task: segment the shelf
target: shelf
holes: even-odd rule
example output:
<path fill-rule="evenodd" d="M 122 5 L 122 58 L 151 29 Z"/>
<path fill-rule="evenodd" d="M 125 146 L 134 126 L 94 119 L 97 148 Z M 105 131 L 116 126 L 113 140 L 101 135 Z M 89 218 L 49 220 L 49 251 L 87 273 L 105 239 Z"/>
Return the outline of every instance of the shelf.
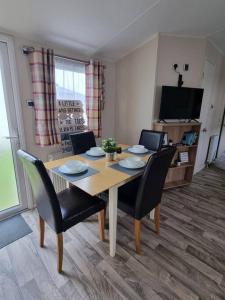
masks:
<path fill-rule="evenodd" d="M 177 149 L 172 161 L 172 166 L 170 167 L 167 175 L 165 184 L 164 189 L 169 189 L 177 187 L 182 186 L 188 185 L 192 179 L 195 162 L 197 152 L 198 142 L 198 138 L 194 145 L 182 145 L 181 143 L 184 133 L 190 131 L 194 131 L 199 135 L 201 124 L 193 121 L 188 123 L 186 122 L 177 122 L 161 123 L 157 122 L 152 125 L 154 130 L 167 133 L 167 140 L 172 140 L 174 144 L 177 144 Z M 187 163 L 182 164 L 178 166 L 173 165 L 179 158 L 179 152 L 188 152 L 189 160 Z"/>
<path fill-rule="evenodd" d="M 183 168 L 194 167 L 194 165 L 189 163 L 184 163 L 186 164 L 183 164 L 179 166 L 169 167 L 170 170 L 175 169 L 179 169 Z"/>
<path fill-rule="evenodd" d="M 193 150 L 196 151 L 197 149 L 197 145 L 187 146 L 189 145 L 177 145 L 176 147 L 176 151 L 180 152 L 184 151 L 188 151 L 191 150 L 189 151 Z"/>
<path fill-rule="evenodd" d="M 180 180 L 178 181 L 173 181 L 169 182 L 164 185 L 164 190 L 165 190 L 177 187 L 188 185 L 190 184 L 190 182 L 186 180 Z"/>
<path fill-rule="evenodd" d="M 191 146 L 185 145 L 177 145 L 177 147 L 176 145 L 177 149 L 182 148 L 188 148 L 186 149 L 193 148 L 197 148 L 198 145 L 189 145 Z"/>
<path fill-rule="evenodd" d="M 193 122 L 170 122 L 166 123 L 160 122 L 162 123 L 158 122 L 153 123 L 158 126 L 159 125 L 163 127 L 175 127 L 190 126 L 190 127 L 193 126 L 201 126 L 201 123 Z"/>

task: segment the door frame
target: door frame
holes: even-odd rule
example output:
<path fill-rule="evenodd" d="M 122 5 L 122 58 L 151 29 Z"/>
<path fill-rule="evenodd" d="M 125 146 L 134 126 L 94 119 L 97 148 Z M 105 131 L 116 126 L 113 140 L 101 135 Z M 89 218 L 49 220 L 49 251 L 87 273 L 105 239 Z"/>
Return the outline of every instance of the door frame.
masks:
<path fill-rule="evenodd" d="M 225 107 L 224 107 L 222 119 L 220 128 L 219 135 L 218 143 L 216 151 L 216 157 L 214 158 L 218 158 L 218 156 L 220 145 L 221 139 L 223 132 L 223 131 L 225 124 L 224 125 L 225 121 Z M 225 99 L 225 94 L 224 96 L 224 101 Z"/>
<path fill-rule="evenodd" d="M 15 109 L 16 119 L 17 124 L 18 128 L 18 134 L 20 146 L 21 148 L 26 149 L 25 135 L 24 130 L 22 112 L 21 100 L 18 79 L 18 73 L 17 68 L 14 42 L 12 37 L 4 34 L 0 34 L 0 41 L 7 45 L 7 49 L 9 61 L 9 70 L 11 77 L 12 83 L 13 101 Z M 4 219 L 8 217 L 18 213 L 23 210 L 33 206 L 33 202 L 32 200 L 30 187 L 26 175 L 21 167 L 21 172 L 23 172 L 25 180 L 25 186 L 24 191 L 25 195 L 20 194 L 21 199 L 19 200 L 23 202 L 21 209 L 17 206 L 4 210 L 0 213 L 1 215 L 1 219 Z M 18 193 L 22 189 L 18 186 Z M 16 170 L 16 165 L 15 168 Z"/>
<path fill-rule="evenodd" d="M 204 120 L 202 120 L 202 111 L 204 103 L 202 102 L 201 112 L 200 117 L 201 127 L 199 136 L 198 149 L 197 147 L 196 161 L 194 170 L 194 174 L 195 174 L 199 172 L 203 169 L 205 168 L 206 164 L 208 149 L 208 148 L 207 149 L 207 151 L 204 163 L 202 164 L 200 164 L 199 156 L 202 155 L 201 150 L 203 138 L 205 137 L 205 134 L 209 134 L 209 140 L 210 142 L 210 133 L 203 132 L 205 131 L 204 130 L 205 122 L 208 116 L 209 112 L 209 106 L 206 112 L 205 110 L 205 116 L 203 116 Z M 213 67 L 213 81 L 214 83 L 215 73 L 215 65 L 212 63 L 207 59 L 206 59 L 204 63 L 203 73 L 201 85 L 202 89 L 204 87 L 205 71 L 206 66 L 207 64 Z M 211 126 L 211 121 L 210 119 L 210 124 L 209 122 L 208 127 Z M 210 128 L 206 129 L 207 131 L 211 129 L 211 127 Z M 210 95 L 212 92 L 212 90 L 210 90 Z M 204 94 L 203 96 L 203 102 L 204 100 Z M 209 142 L 208 144 L 207 147 L 210 147 L 209 146 Z"/>

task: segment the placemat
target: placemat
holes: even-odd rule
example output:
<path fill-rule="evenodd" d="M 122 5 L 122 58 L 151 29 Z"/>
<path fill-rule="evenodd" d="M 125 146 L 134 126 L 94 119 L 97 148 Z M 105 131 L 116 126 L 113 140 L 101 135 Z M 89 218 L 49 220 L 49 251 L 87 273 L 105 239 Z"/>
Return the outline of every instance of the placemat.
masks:
<path fill-rule="evenodd" d="M 84 157 L 86 159 L 94 161 L 97 160 L 105 158 L 105 156 L 92 156 L 85 154 L 87 153 L 81 153 L 83 154 L 79 154 L 79 156 Z"/>
<path fill-rule="evenodd" d="M 139 154 L 141 153 L 133 153 L 127 150 L 129 149 L 127 148 L 123 150 L 123 152 L 131 154 L 138 156 L 139 156 L 143 157 L 147 155 L 151 155 L 157 152 L 150 150 L 147 151 L 149 152 L 143 153 Z"/>
<path fill-rule="evenodd" d="M 142 174 L 145 168 L 145 167 L 137 169 L 128 169 L 121 166 L 117 163 L 110 166 L 110 168 L 111 168 L 121 172 L 125 173 L 131 176 L 137 175 L 138 174 Z"/>
<path fill-rule="evenodd" d="M 59 171 L 59 167 L 54 167 L 56 168 L 51 169 L 51 171 L 63 178 L 65 180 L 69 182 L 72 182 L 83 179 L 85 178 L 96 174 L 100 172 L 99 171 L 95 169 L 89 167 L 88 170 L 85 171 L 81 173 L 77 174 L 68 175 L 63 173 Z"/>

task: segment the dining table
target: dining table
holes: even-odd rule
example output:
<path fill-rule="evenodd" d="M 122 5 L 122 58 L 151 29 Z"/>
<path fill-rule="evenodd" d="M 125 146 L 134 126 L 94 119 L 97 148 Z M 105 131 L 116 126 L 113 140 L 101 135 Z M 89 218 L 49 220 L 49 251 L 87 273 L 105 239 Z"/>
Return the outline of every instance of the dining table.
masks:
<path fill-rule="evenodd" d="M 122 148 L 122 152 L 116 155 L 115 161 L 109 162 L 105 157 L 101 157 L 97 159 L 93 159 L 84 154 L 74 155 L 55 160 L 49 161 L 44 164 L 48 172 L 52 173 L 56 176 L 62 176 L 65 180 L 67 182 L 67 186 L 73 185 L 87 193 L 92 196 L 99 196 L 102 192 L 108 191 L 108 198 L 109 220 L 109 250 L 110 256 L 114 257 L 116 253 L 116 242 L 117 220 L 117 212 L 118 192 L 118 188 L 130 181 L 134 180 L 144 172 L 144 168 L 136 170 L 127 170 L 119 167 L 118 162 L 128 157 L 136 155 L 127 151 L 130 145 L 122 144 L 118 145 Z M 77 180 L 71 179 L 67 176 L 66 178 L 59 174 L 60 173 L 55 174 L 56 168 L 62 166 L 67 162 L 73 160 L 78 160 L 83 162 L 87 164 L 90 169 L 95 170 L 95 172 L 89 176 L 83 177 Z M 141 155 L 141 159 L 147 162 L 149 158 L 150 154 L 146 153 Z M 151 218 L 154 218 L 154 213 L 151 213 Z"/>

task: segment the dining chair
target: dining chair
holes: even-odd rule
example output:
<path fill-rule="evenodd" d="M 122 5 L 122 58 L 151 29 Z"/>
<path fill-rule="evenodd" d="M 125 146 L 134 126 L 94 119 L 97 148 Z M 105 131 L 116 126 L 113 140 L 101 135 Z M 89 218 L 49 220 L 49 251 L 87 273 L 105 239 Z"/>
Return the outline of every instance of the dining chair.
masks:
<path fill-rule="evenodd" d="M 118 190 L 118 208 L 134 218 L 134 224 L 135 244 L 136 252 L 140 255 L 141 249 L 140 243 L 141 239 L 141 220 L 155 208 L 155 217 L 154 219 L 156 231 L 158 235 L 160 231 L 160 204 L 164 185 L 166 176 L 173 157 L 177 148 L 172 146 L 153 154 L 148 161 L 143 175 L 128 183 L 122 186 Z"/>
<path fill-rule="evenodd" d="M 86 132 L 77 133 L 73 134 L 70 134 L 70 137 L 72 145 L 73 154 L 77 155 L 78 154 L 84 153 L 92 147 L 96 147 L 96 143 L 95 138 L 93 131 L 88 131 Z"/>
<path fill-rule="evenodd" d="M 18 150 L 17 154 L 22 162 L 28 176 L 36 203 L 39 216 L 40 238 L 40 247 L 44 247 L 45 222 L 56 232 L 57 238 L 57 268 L 59 273 L 62 273 L 63 253 L 63 232 L 94 214 L 98 212 L 99 230 L 100 240 L 104 240 L 104 228 L 105 202 L 97 197 L 93 197 L 81 190 L 75 187 L 68 188 L 56 194 L 54 187 L 42 161 L 28 153 L 22 150 Z"/>
<path fill-rule="evenodd" d="M 161 150 L 163 143 L 165 133 L 163 132 L 156 131 L 144 129 L 141 132 L 140 138 L 139 141 L 139 145 L 143 145 L 146 148 L 152 151 L 157 151 Z"/>

